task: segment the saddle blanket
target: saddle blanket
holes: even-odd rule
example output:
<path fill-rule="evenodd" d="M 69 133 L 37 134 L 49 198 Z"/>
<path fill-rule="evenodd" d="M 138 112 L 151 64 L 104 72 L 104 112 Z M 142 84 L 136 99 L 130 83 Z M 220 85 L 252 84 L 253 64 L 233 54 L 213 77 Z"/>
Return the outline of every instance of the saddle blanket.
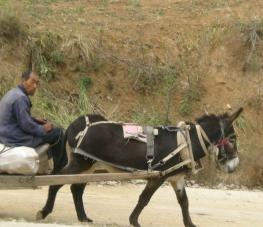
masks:
<path fill-rule="evenodd" d="M 141 126 L 136 124 L 130 123 L 124 123 L 126 124 L 122 124 L 123 130 L 124 138 L 128 138 L 137 140 L 141 142 L 147 143 L 147 137 L 146 130 L 147 126 Z M 153 132 L 153 136 L 159 135 L 158 134 L 158 129 L 153 129 L 152 134 Z"/>
<path fill-rule="evenodd" d="M 123 129 L 124 138 L 134 139 L 139 141 L 142 142 L 147 143 L 147 137 L 145 133 L 143 131 L 143 127 L 139 125 L 135 124 L 124 124 L 122 125 Z"/>

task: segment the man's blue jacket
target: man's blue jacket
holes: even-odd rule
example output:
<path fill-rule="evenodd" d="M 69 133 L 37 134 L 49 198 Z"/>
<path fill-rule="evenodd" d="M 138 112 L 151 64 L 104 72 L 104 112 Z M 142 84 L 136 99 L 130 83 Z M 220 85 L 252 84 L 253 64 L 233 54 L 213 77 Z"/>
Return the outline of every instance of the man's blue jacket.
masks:
<path fill-rule="evenodd" d="M 46 133 L 41 125 L 37 123 L 31 115 L 30 110 L 32 105 L 28 96 L 25 90 L 21 84 L 17 87 L 12 89 L 4 96 L 0 102 L 0 142 L 8 146 L 34 146 L 35 143 L 38 137 L 45 136 Z"/>

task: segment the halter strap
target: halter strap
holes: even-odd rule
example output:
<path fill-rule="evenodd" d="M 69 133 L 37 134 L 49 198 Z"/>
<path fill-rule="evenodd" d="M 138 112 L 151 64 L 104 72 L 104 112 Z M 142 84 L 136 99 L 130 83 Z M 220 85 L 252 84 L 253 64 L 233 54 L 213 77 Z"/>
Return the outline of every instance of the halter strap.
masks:
<path fill-rule="evenodd" d="M 209 153 L 204 141 L 204 140 L 209 143 L 209 145 L 213 146 L 212 145 L 212 144 L 205 132 L 200 125 L 196 125 L 196 129 L 198 137 L 200 143 L 202 148 L 206 155 L 210 154 Z"/>
<path fill-rule="evenodd" d="M 75 139 L 78 140 L 77 147 L 77 149 L 80 145 L 82 141 L 88 130 L 90 124 L 89 117 L 87 116 L 85 116 L 86 126 L 84 130 L 79 132 L 76 136 Z"/>

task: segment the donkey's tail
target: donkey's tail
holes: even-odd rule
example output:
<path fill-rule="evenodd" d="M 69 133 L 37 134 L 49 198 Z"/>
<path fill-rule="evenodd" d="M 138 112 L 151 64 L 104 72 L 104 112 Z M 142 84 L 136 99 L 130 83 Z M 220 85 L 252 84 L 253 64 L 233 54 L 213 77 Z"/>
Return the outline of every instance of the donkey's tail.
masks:
<path fill-rule="evenodd" d="M 62 158 L 62 159 L 65 164 L 65 166 L 68 162 L 67 149 L 67 145 L 66 147 L 67 143 L 68 135 L 68 130 L 67 128 L 62 138 L 61 147 L 61 156 L 65 158 Z"/>
<path fill-rule="evenodd" d="M 68 161 L 67 152 L 66 148 L 67 140 L 68 131 L 66 130 L 64 134 L 62 129 L 61 131 L 61 135 L 59 149 L 59 154 L 57 159 L 57 163 L 55 167 L 54 165 L 53 173 L 55 174 L 57 173 L 67 165 Z"/>

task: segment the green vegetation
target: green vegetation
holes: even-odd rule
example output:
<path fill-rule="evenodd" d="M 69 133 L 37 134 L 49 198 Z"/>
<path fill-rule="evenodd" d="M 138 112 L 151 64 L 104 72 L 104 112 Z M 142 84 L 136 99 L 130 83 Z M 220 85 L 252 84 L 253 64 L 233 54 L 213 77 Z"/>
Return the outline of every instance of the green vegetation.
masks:
<path fill-rule="evenodd" d="M 165 120 L 164 118 L 162 124 L 167 124 L 165 125 L 172 124 L 172 122 L 170 118 L 171 112 L 171 106 L 173 102 L 173 100 L 172 100 L 176 92 L 175 92 L 177 87 L 178 79 L 178 75 L 175 66 L 171 66 L 167 68 L 165 74 L 164 72 L 164 77 L 163 94 L 165 102 L 164 104 L 165 108 Z"/>
<path fill-rule="evenodd" d="M 88 96 L 87 95 L 88 90 L 89 90 L 92 83 L 91 79 L 88 77 L 81 77 L 78 84 L 79 84 L 79 92 L 78 107 L 78 111 L 80 115 L 84 115 L 92 111 L 89 110 L 91 110 Z"/>
<path fill-rule="evenodd" d="M 135 122 L 142 125 L 151 125 L 156 126 L 165 124 L 164 123 L 164 116 L 156 110 L 150 108 L 149 110 L 144 109 L 146 108 L 140 107 L 138 110 L 134 111 L 131 117 L 132 122 Z"/>
<path fill-rule="evenodd" d="M 32 63 L 35 69 L 39 74 L 41 77 L 48 81 L 54 79 L 57 72 L 57 67 L 59 66 L 63 66 L 65 62 L 64 61 L 64 57 L 62 52 L 60 48 L 61 48 L 61 44 L 62 40 L 61 37 L 53 33 L 47 32 L 49 33 L 44 33 L 39 35 L 36 39 L 37 40 L 33 40 L 32 49 Z"/>
<path fill-rule="evenodd" d="M 179 111 L 182 116 L 186 116 L 191 114 L 193 110 L 192 107 L 193 103 L 199 102 L 200 98 L 198 83 L 196 82 L 190 82 L 183 98 L 180 103 L 179 110 Z"/>
<path fill-rule="evenodd" d="M 90 103 L 90 99 L 84 88 L 82 89 L 78 95 L 77 98 L 72 101 L 64 98 L 56 98 L 55 92 L 49 91 L 42 89 L 37 93 L 37 95 L 32 98 L 33 104 L 35 106 L 34 110 L 34 114 L 38 116 L 42 116 L 54 122 L 58 125 L 65 128 L 78 117 L 92 112 L 92 104 Z M 62 95 L 66 98 L 66 93 Z"/>
<path fill-rule="evenodd" d="M 141 3 L 140 0 L 129 0 L 129 4 L 133 7 L 141 7 Z"/>

